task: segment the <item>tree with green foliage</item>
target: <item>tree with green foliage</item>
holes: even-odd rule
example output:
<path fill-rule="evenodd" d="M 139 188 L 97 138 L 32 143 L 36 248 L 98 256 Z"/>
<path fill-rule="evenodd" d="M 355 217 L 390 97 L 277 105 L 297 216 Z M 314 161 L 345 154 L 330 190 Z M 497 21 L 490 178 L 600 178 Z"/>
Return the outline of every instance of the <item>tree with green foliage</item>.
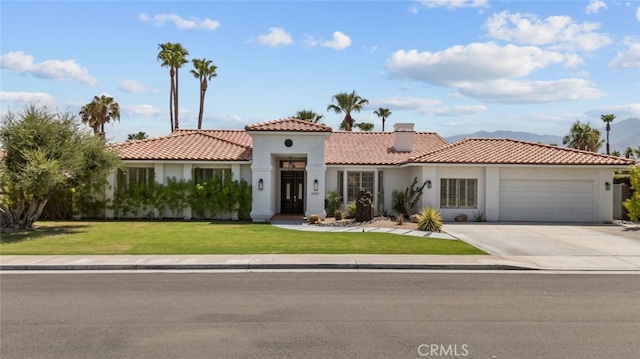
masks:
<path fill-rule="evenodd" d="M 385 122 L 386 120 L 392 113 L 388 108 L 384 108 L 380 107 L 379 109 L 374 111 L 374 115 L 375 113 L 382 121 L 382 130 L 384 133 L 385 129 Z"/>
<path fill-rule="evenodd" d="M 316 123 L 318 123 L 324 116 L 325 115 L 318 114 L 311 110 L 310 110 L 302 109 L 304 110 L 299 110 L 294 117 L 302 120 L 311 122 Z"/>
<path fill-rule="evenodd" d="M 633 164 L 630 168 L 630 179 L 632 192 L 632 196 L 623 202 L 623 206 L 627 209 L 630 220 L 634 222 L 637 222 L 640 215 L 640 166 L 633 166 Z"/>
<path fill-rule="evenodd" d="M 610 145 L 609 138 L 610 128 L 611 130 L 610 124 L 616 117 L 615 115 L 611 114 L 603 114 L 605 115 L 601 115 L 601 120 L 606 123 L 606 128 L 605 126 L 606 134 L 606 153 L 610 155 Z"/>
<path fill-rule="evenodd" d="M 129 141 L 144 140 L 148 138 L 148 136 L 145 132 L 141 131 L 140 132 L 132 134 L 128 134 L 127 141 L 127 142 Z"/>
<path fill-rule="evenodd" d="M 83 123 L 87 124 L 92 128 L 95 135 L 100 135 L 104 138 L 105 136 L 104 125 L 112 120 L 120 121 L 120 109 L 119 105 L 112 97 L 104 95 L 99 96 L 94 96 L 93 101 L 83 106 L 80 111 L 80 115 Z"/>
<path fill-rule="evenodd" d="M 628 158 L 633 158 L 634 153 L 634 149 L 630 147 L 627 147 L 624 152 L 624 154 L 625 158 L 630 159 Z"/>
<path fill-rule="evenodd" d="M 199 79 L 200 85 L 200 102 L 198 122 L 198 129 L 202 129 L 202 123 L 204 107 L 204 102 L 205 96 L 208 86 L 208 81 L 217 76 L 216 69 L 218 67 L 212 64 L 212 60 L 208 60 L 205 58 L 201 59 L 193 59 L 192 61 L 194 69 L 190 70 L 191 74 L 196 78 Z"/>
<path fill-rule="evenodd" d="M 356 121 L 351 116 L 351 112 L 360 112 L 362 109 L 369 101 L 357 95 L 355 89 L 352 93 L 342 92 L 337 94 L 332 97 L 332 103 L 335 99 L 336 104 L 329 104 L 326 111 L 334 111 L 336 114 L 345 113 L 345 116 L 340 126 L 340 130 L 352 131 Z"/>
<path fill-rule="evenodd" d="M 619 151 L 615 150 L 611 152 L 611 154 L 612 156 L 621 157 L 621 153 Z"/>
<path fill-rule="evenodd" d="M 568 134 L 563 137 L 563 144 L 575 149 L 597 152 L 604 142 L 600 139 L 600 132 L 589 124 L 591 123 L 584 123 L 577 121 L 571 125 L 569 134 Z"/>
<path fill-rule="evenodd" d="M 178 97 L 179 89 L 178 74 L 181 67 L 189 61 L 185 58 L 190 54 L 180 43 L 176 43 L 166 42 L 168 43 L 158 45 L 159 51 L 157 58 L 161 63 L 161 67 L 170 67 L 170 78 L 171 82 L 170 93 L 170 111 L 171 131 L 178 130 L 179 128 L 179 122 L 178 118 L 179 110 Z"/>
<path fill-rule="evenodd" d="M 373 130 L 374 126 L 374 124 L 372 123 L 361 122 L 356 124 L 356 128 L 357 126 L 361 132 L 362 131 L 368 132 Z"/>
<path fill-rule="evenodd" d="M 49 200 L 56 192 L 89 185 L 97 181 L 104 181 L 108 173 L 117 167 L 119 160 L 115 153 L 107 150 L 105 140 L 99 136 L 92 136 L 90 132 L 83 129 L 76 117 L 70 113 L 52 113 L 45 107 L 38 107 L 32 104 L 19 114 L 9 113 L 3 117 L 0 127 L 0 145 L 5 151 L 4 158 L 0 159 L 0 219 L 1 231 L 31 230 Z"/>

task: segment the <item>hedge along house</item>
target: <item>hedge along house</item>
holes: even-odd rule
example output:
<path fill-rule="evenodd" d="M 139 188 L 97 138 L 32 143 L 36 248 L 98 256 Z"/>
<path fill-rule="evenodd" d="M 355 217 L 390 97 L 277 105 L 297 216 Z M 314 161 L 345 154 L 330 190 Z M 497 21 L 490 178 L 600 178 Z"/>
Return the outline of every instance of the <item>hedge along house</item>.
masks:
<path fill-rule="evenodd" d="M 245 126 L 245 130 L 178 130 L 168 136 L 113 145 L 127 168 L 120 176 L 112 175 L 106 197 L 112 200 L 119 181 L 153 181 L 167 185 L 169 179 L 188 180 L 230 176 L 234 179 L 244 180 L 252 185 L 252 221 L 265 222 L 280 213 L 317 214 L 324 219 L 327 191 L 338 191 L 343 199 L 342 209 L 355 200 L 359 189 L 364 188 L 372 193 L 376 215 L 392 214 L 392 190 L 403 190 L 417 178 L 419 184 L 426 183 L 419 207 L 432 205 L 441 211 L 445 220 L 451 220 L 459 214 L 475 215 L 482 212 L 488 221 L 610 222 L 613 215 L 613 198 L 611 189 L 614 169 L 626 169 L 634 160 L 577 150 L 510 139 L 466 139 L 450 144 L 435 133 L 415 132 L 412 124 L 395 124 L 393 132 L 335 132 L 328 126 L 290 118 Z M 187 207 L 182 216 L 188 220 L 194 216 Z M 113 212 L 107 211 L 106 217 L 113 217 Z"/>

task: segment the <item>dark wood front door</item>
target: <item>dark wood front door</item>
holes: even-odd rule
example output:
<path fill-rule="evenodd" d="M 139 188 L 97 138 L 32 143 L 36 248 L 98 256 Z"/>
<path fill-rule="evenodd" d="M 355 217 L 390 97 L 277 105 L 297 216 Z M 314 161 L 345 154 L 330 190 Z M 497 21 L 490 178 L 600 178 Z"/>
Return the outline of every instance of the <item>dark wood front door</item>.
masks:
<path fill-rule="evenodd" d="M 281 174 L 281 213 L 300 213 L 304 211 L 304 171 L 283 171 Z"/>

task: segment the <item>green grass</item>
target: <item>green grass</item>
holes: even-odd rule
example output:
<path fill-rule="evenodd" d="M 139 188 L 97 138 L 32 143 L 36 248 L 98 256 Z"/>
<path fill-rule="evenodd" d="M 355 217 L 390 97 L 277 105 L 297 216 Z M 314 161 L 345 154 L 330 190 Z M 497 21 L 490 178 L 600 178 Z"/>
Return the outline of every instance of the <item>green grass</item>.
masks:
<path fill-rule="evenodd" d="M 457 241 L 377 233 L 312 232 L 288 230 L 265 224 L 238 223 L 182 222 L 141 222 L 135 221 L 99 222 L 77 222 L 38 222 L 36 231 L 7 234 L 2 234 L 0 241 L 0 254 L 9 255 L 21 254 L 26 255 L 79 255 L 152 254 L 485 254 L 484 252 L 461 241 Z"/>

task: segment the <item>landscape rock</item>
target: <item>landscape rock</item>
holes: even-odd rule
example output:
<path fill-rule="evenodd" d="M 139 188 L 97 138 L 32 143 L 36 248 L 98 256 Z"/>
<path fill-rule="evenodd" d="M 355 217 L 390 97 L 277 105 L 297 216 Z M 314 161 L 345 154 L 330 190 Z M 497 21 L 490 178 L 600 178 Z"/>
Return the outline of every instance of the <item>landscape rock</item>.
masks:
<path fill-rule="evenodd" d="M 418 214 L 414 214 L 410 216 L 410 221 L 413 223 L 418 223 L 419 221 L 419 216 Z"/>
<path fill-rule="evenodd" d="M 457 222 L 466 222 L 468 220 L 468 216 L 465 214 L 461 214 L 457 216 L 456 215 L 455 220 Z"/>

